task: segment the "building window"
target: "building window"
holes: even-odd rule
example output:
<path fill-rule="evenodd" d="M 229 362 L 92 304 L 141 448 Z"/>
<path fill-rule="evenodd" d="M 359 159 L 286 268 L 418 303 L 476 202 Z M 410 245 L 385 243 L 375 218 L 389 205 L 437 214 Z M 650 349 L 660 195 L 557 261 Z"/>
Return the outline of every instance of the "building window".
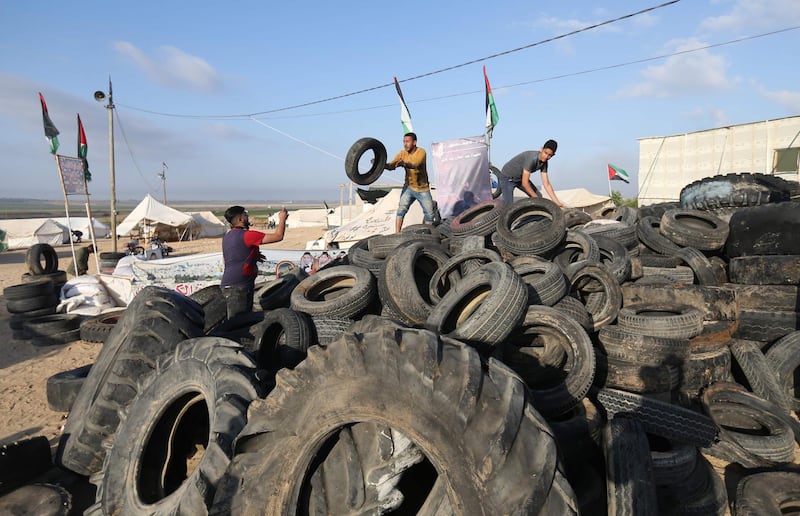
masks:
<path fill-rule="evenodd" d="M 784 149 L 776 149 L 774 154 L 773 173 L 797 172 L 800 168 L 800 148 L 788 148 Z"/>

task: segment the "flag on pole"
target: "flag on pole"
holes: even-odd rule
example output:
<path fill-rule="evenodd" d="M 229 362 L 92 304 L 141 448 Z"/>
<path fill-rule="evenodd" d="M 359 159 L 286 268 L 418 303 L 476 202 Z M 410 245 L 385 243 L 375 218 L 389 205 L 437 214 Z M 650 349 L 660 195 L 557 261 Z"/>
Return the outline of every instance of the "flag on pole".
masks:
<path fill-rule="evenodd" d="M 59 132 L 53 123 L 49 116 L 48 109 L 42 94 L 39 92 L 40 103 L 41 102 L 45 136 L 49 140 L 51 154 L 56 154 L 59 146 L 58 136 Z"/>
<path fill-rule="evenodd" d="M 83 160 L 84 168 L 84 177 L 87 182 L 91 180 L 91 173 L 90 173 L 87 159 L 88 149 L 87 141 L 83 125 L 79 113 L 77 117 L 78 125 L 78 140 L 77 145 L 78 157 Z"/>
<path fill-rule="evenodd" d="M 403 128 L 404 134 L 406 133 L 413 132 L 413 128 L 411 120 L 410 113 L 407 107 L 398 81 L 396 77 L 394 77 L 394 83 L 399 97 L 401 110 L 401 121 Z"/>
<path fill-rule="evenodd" d="M 629 178 L 628 173 L 624 170 L 611 164 L 607 164 L 608 172 L 608 177 L 609 181 L 614 180 L 619 180 L 629 183 Z"/>
<path fill-rule="evenodd" d="M 493 130 L 499 120 L 499 117 L 491 88 L 488 77 L 486 73 L 486 68 L 484 65 L 483 70 L 485 81 L 485 98 L 486 120 L 486 127 L 489 138 L 491 138 Z"/>

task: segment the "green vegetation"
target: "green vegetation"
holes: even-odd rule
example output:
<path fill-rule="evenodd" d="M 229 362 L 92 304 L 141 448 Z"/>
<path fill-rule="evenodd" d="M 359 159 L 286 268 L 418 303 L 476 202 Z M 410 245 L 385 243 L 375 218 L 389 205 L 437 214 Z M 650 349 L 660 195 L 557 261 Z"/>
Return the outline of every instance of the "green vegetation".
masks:
<path fill-rule="evenodd" d="M 624 199 L 620 191 L 612 190 L 611 195 L 611 199 L 615 206 L 638 207 L 638 199 L 634 198 Z"/>

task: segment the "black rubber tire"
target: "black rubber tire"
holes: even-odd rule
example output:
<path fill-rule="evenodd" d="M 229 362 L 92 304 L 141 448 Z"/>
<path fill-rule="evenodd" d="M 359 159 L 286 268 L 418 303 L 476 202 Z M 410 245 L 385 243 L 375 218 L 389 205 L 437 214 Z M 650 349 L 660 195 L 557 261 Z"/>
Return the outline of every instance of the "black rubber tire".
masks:
<path fill-rule="evenodd" d="M 749 256 L 730 259 L 729 270 L 730 283 L 762 285 L 800 285 L 800 255 L 777 255 L 773 256 Z"/>
<path fill-rule="evenodd" d="M 263 320 L 252 327 L 251 331 L 255 337 L 254 347 L 256 363 L 258 368 L 276 371 L 284 367 L 293 368 L 305 358 L 308 347 L 313 344 L 313 324 L 311 320 L 306 314 L 286 308 L 278 308 L 265 313 Z"/>
<path fill-rule="evenodd" d="M 633 227 L 638 221 L 638 208 L 626 206 L 616 206 L 609 211 L 602 213 L 602 217 L 606 219 L 614 220 L 625 223 Z"/>
<path fill-rule="evenodd" d="M 368 185 L 373 183 L 380 177 L 384 170 L 387 160 L 387 152 L 384 144 L 375 138 L 366 137 L 358 140 L 350 147 L 345 158 L 345 171 L 349 179 L 353 182 L 359 185 Z M 361 174 L 358 167 L 359 161 L 363 154 L 371 150 L 374 152 L 375 156 L 373 160 L 371 168 L 368 172 Z"/>
<path fill-rule="evenodd" d="M 23 325 L 23 329 L 29 333 L 31 337 L 46 336 L 67 331 L 78 329 L 82 320 L 82 316 L 75 314 L 54 314 L 26 320 Z"/>
<path fill-rule="evenodd" d="M 717 175 L 701 179 L 683 187 L 680 193 L 680 203 L 682 207 L 692 209 L 705 210 L 746 207 L 789 200 L 790 193 L 786 185 L 778 185 L 776 178 L 762 174 L 741 173 L 737 174 Z"/>
<path fill-rule="evenodd" d="M 88 512 L 100 509 L 105 514 L 205 514 L 211 505 L 217 487 L 234 453 L 234 440 L 245 424 L 248 404 L 262 394 L 255 377 L 255 363 L 234 342 L 212 337 L 185 340 L 176 346 L 173 353 L 159 357 L 154 370 L 139 379 L 139 391 L 129 403 L 101 472 L 91 479 L 97 487 L 96 503 Z"/>
<path fill-rule="evenodd" d="M 48 295 L 53 293 L 53 283 L 50 279 L 44 278 L 40 278 L 14 285 L 3 288 L 3 296 L 6 301 L 21 301 L 30 298 Z"/>
<path fill-rule="evenodd" d="M 31 275 L 37 275 L 55 273 L 58 269 L 58 257 L 56 251 L 50 244 L 40 243 L 30 247 L 26 253 L 26 264 Z M 45 264 L 42 266 L 42 259 L 44 259 Z"/>
<path fill-rule="evenodd" d="M 67 273 L 63 270 L 57 270 L 57 272 L 35 275 L 26 272 L 22 274 L 20 281 L 23 283 L 45 279 L 50 279 L 54 284 L 54 289 L 60 289 L 67 280 Z"/>
<path fill-rule="evenodd" d="M 625 247 L 617 241 L 611 238 L 601 234 L 597 234 L 590 237 L 598 243 L 599 255 L 598 260 L 605 265 L 621 285 L 631 277 L 631 259 Z"/>
<path fill-rule="evenodd" d="M 650 436 L 650 453 L 653 464 L 653 476 L 656 486 L 667 486 L 674 485 L 686 480 L 695 469 L 699 458 L 699 453 L 695 446 L 673 442 L 656 436 Z"/>
<path fill-rule="evenodd" d="M 779 382 L 785 394 L 789 400 L 794 411 L 800 416 L 800 330 L 785 336 L 773 344 L 766 352 L 766 359 L 771 364 L 772 368 L 777 375 Z"/>
<path fill-rule="evenodd" d="M 669 209 L 673 209 L 681 207 L 679 202 L 663 202 L 661 203 L 656 203 L 651 205 L 638 207 L 640 222 L 645 217 L 654 217 L 659 220 L 665 211 Z"/>
<path fill-rule="evenodd" d="M 352 327 L 354 321 L 350 319 L 334 318 L 317 316 L 312 319 L 312 324 L 317 345 L 325 346 L 338 339 Z"/>
<path fill-rule="evenodd" d="M 693 306 L 702 312 L 703 320 L 709 321 L 734 320 L 738 318 L 738 310 L 737 297 L 734 290 L 726 287 L 675 284 L 652 286 L 654 285 L 628 284 L 622 285 L 623 304 L 626 306 L 643 303 L 652 303 L 673 305 L 677 304 Z"/>
<path fill-rule="evenodd" d="M 600 330 L 598 337 L 601 347 L 608 357 L 643 366 L 658 366 L 668 364 L 680 366 L 688 359 L 690 351 L 689 339 L 683 338 L 670 338 L 646 335 L 638 331 L 632 330 L 627 330 L 615 325 L 608 325 Z"/>
<path fill-rule="evenodd" d="M 103 260 L 116 262 L 127 255 L 123 252 L 101 252 L 99 254 L 99 258 L 102 262 Z"/>
<path fill-rule="evenodd" d="M 660 233 L 660 218 L 651 217 L 647 216 L 640 219 L 637 225 L 636 230 L 639 241 L 645 245 L 646 247 L 659 254 L 671 256 L 681 248 Z"/>
<path fill-rule="evenodd" d="M 72 495 L 65 488 L 52 484 L 32 484 L 23 486 L 0 498 L 0 514 L 10 515 L 65 516 L 72 514 Z"/>
<path fill-rule="evenodd" d="M 689 340 L 692 353 L 701 353 L 718 350 L 719 348 L 724 347 L 733 339 L 733 335 L 738 325 L 738 320 L 722 320 L 720 321 L 704 321 L 703 326 L 703 331 L 697 336 Z"/>
<path fill-rule="evenodd" d="M 599 261 L 601 256 L 598 242 L 591 236 L 578 229 L 569 229 L 566 234 L 566 238 L 553 253 L 552 261 L 564 270 L 569 264 L 584 260 Z"/>
<path fill-rule="evenodd" d="M 595 262 L 578 262 L 571 265 L 565 273 L 570 284 L 570 294 L 577 298 L 585 304 L 592 319 L 592 331 L 596 331 L 612 322 L 616 319 L 622 304 L 621 288 L 615 277 L 610 273 L 605 265 Z"/>
<path fill-rule="evenodd" d="M 786 513 L 783 508 L 797 508 L 800 504 L 800 472 L 785 472 L 774 471 L 753 474 L 745 477 L 739 481 L 736 491 L 736 497 L 733 508 L 733 516 L 780 516 Z"/>
<path fill-rule="evenodd" d="M 291 293 L 300 282 L 301 278 L 296 274 L 287 274 L 268 282 L 256 292 L 257 299 L 262 310 L 272 310 L 280 308 L 288 308 L 290 304 Z"/>
<path fill-rule="evenodd" d="M 641 422 L 646 432 L 678 442 L 700 446 L 704 446 L 713 442 L 717 434 L 717 428 L 711 419 L 704 415 L 681 407 L 642 396 L 614 389 L 599 389 L 597 393 L 597 399 L 611 419 L 620 413 L 635 418 Z"/>
<path fill-rule="evenodd" d="M 517 201 L 506 207 L 501 214 L 497 222 L 497 241 L 500 246 L 513 254 L 522 255 L 547 256 L 559 246 L 566 236 L 566 225 L 562 210 L 550 200 L 541 198 L 531 198 Z M 530 221 L 529 217 L 541 217 L 545 220 L 536 220 Z"/>
<path fill-rule="evenodd" d="M 713 266 L 708 259 L 708 258 L 695 248 L 685 247 L 674 254 L 685 262 L 693 270 L 697 284 L 709 286 L 719 286 L 721 278 L 717 275 Z"/>
<path fill-rule="evenodd" d="M 76 327 L 76 329 L 59 332 L 47 335 L 32 335 L 30 341 L 31 345 L 39 347 L 47 347 L 51 346 L 62 345 L 80 340 L 80 329 Z"/>
<path fill-rule="evenodd" d="M 477 345 L 494 346 L 502 342 L 523 319 L 527 308 L 528 290 L 520 277 L 507 263 L 491 262 L 463 278 L 432 309 L 424 327 L 445 335 Z"/>
<path fill-rule="evenodd" d="M 265 319 L 266 312 L 262 311 L 253 311 L 236 314 L 232 319 L 227 319 L 204 334 L 210 336 L 224 338 L 233 341 L 242 345 L 247 349 L 254 349 L 256 336 L 255 338 L 254 328 Z"/>
<path fill-rule="evenodd" d="M 614 240 L 621 244 L 627 249 L 638 247 L 638 243 L 636 231 L 636 224 L 632 225 L 621 222 L 610 222 L 606 223 L 592 222 L 583 226 L 581 230 L 590 236 L 601 235 Z"/>
<path fill-rule="evenodd" d="M 598 352 L 597 359 L 597 370 L 595 382 L 596 386 L 623 390 L 629 392 L 654 395 L 664 393 L 668 393 L 675 388 L 679 378 L 679 374 L 675 366 L 659 365 L 655 366 L 638 364 L 609 357 Z"/>
<path fill-rule="evenodd" d="M 595 364 L 595 355 L 591 340 L 585 330 L 573 319 L 550 307 L 544 306 L 529 306 L 522 321 L 507 339 L 503 351 L 504 363 L 519 374 L 532 393 L 532 402 L 535 409 L 546 417 L 558 416 L 567 412 L 576 406 L 588 392 L 594 378 Z M 555 348 L 558 354 L 564 354 L 563 359 L 551 364 L 542 356 L 551 353 L 551 348 Z M 559 372 L 549 371 L 554 369 Z"/>
<path fill-rule="evenodd" d="M 642 278 L 649 278 L 656 276 L 656 277 L 670 279 L 669 284 L 688 285 L 694 284 L 695 276 L 693 270 L 686 266 L 681 265 L 674 267 L 660 267 L 642 266 Z M 647 283 L 647 281 L 643 279 L 641 283 Z"/>
<path fill-rule="evenodd" d="M 797 312 L 800 312 L 800 286 L 783 285 L 779 286 L 744 285 L 731 283 L 726 283 L 723 287 L 733 290 L 735 293 L 737 303 L 740 309 L 749 309 Z"/>
<path fill-rule="evenodd" d="M 513 372 L 492 359 L 483 365 L 476 352 L 467 346 L 424 330 L 405 329 L 390 324 L 370 331 L 347 335 L 324 348 L 311 347 L 308 359 L 294 370 L 279 372 L 277 386 L 265 400 L 257 400 L 251 405 L 247 425 L 237 440 L 236 455 L 216 499 L 215 512 L 233 514 L 291 514 L 309 511 L 300 493 L 305 488 L 307 476 L 331 435 L 354 422 L 371 421 L 385 424 L 407 436 L 430 458 L 439 478 L 420 513 L 433 513 L 435 507 L 454 513 L 505 514 L 523 511 L 546 514 L 577 514 L 573 493 L 559 469 L 555 444 L 546 423 L 529 407 L 525 386 Z M 345 488 L 341 483 L 327 487 L 331 491 Z M 365 509 L 358 504 L 350 510 L 356 514 Z"/>
<path fill-rule="evenodd" d="M 204 317 L 204 332 L 208 333 L 214 328 L 223 322 L 227 317 L 227 301 L 224 296 L 219 284 L 204 287 L 190 295 L 189 297 L 198 303 L 203 307 Z"/>
<path fill-rule="evenodd" d="M 657 514 L 658 510 L 652 463 L 647 437 L 642 424 L 634 418 L 620 417 L 610 420 L 603 432 L 606 466 L 608 515 L 634 515 Z"/>
<path fill-rule="evenodd" d="M 660 233 L 682 247 L 691 247 L 705 251 L 713 251 L 723 248 L 727 239 L 729 231 L 728 223 L 706 212 L 695 210 L 680 209 L 666 211 L 660 221 Z"/>
<path fill-rule="evenodd" d="M 202 335 L 203 319 L 202 308 L 194 301 L 172 290 L 147 286 L 130 303 L 99 353 L 93 367 L 76 399 L 60 440 L 56 458 L 57 464 L 82 475 L 88 476 L 100 470 L 107 450 L 101 445 L 105 439 L 114 434 L 119 423 L 119 413 L 125 409 L 136 394 L 136 379 L 152 370 L 159 357 L 172 352 L 179 342 Z"/>
<path fill-rule="evenodd" d="M 367 239 L 368 248 L 373 257 L 382 259 L 386 258 L 402 245 L 414 242 L 422 242 L 428 245 L 437 244 L 441 243 L 439 235 L 419 233 L 401 232 L 384 235 L 378 235 L 372 238 Z"/>
<path fill-rule="evenodd" d="M 673 255 L 657 254 L 648 249 L 648 252 L 641 252 L 638 257 L 643 267 L 651 267 L 674 268 L 678 266 L 683 262 L 678 258 Z"/>
<path fill-rule="evenodd" d="M 592 317 L 587 310 L 585 305 L 575 298 L 569 295 L 565 296 L 552 306 L 553 308 L 575 320 L 579 324 L 588 332 L 593 332 L 593 322 Z"/>
<path fill-rule="evenodd" d="M 382 235 L 374 235 L 357 242 L 348 250 L 348 259 L 350 264 L 368 269 L 377 279 L 384 264 L 384 259 L 375 258 L 369 250 L 369 242 L 374 239 Z"/>
<path fill-rule="evenodd" d="M 682 379 L 679 388 L 688 399 L 695 399 L 703 389 L 717 382 L 727 381 L 731 379 L 731 354 L 728 346 L 723 346 L 714 350 L 697 353 L 691 353 L 688 360 L 683 364 Z"/>
<path fill-rule="evenodd" d="M 97 343 L 104 343 L 111 333 L 125 312 L 121 310 L 91 317 L 85 320 L 80 323 L 80 337 L 82 341 Z"/>
<path fill-rule="evenodd" d="M 400 247 L 388 257 L 378 279 L 378 291 L 381 302 L 390 307 L 393 312 L 399 315 L 404 322 L 414 325 L 422 325 L 429 317 L 435 301 L 431 296 L 430 286 L 437 271 L 447 264 L 451 256 L 440 246 L 427 244 L 423 242 L 411 242 Z M 349 314 L 340 314 L 333 317 L 348 318 L 356 318 Z"/>
<path fill-rule="evenodd" d="M 707 412 L 721 430 L 719 438 L 723 441 L 730 439 L 747 451 L 756 456 L 769 462 L 780 463 L 791 463 L 794 459 L 794 435 L 788 423 L 775 414 L 759 409 L 747 404 L 724 401 L 719 401 L 706 405 Z"/>
<path fill-rule="evenodd" d="M 46 437 L 42 436 L 36 436 L 0 446 L 0 494 L 7 492 L 12 489 L 31 480 L 45 472 L 52 466 L 50 446 Z"/>
<path fill-rule="evenodd" d="M 31 312 L 50 307 L 54 307 L 58 305 L 58 297 L 51 291 L 50 293 L 38 296 L 15 300 L 8 300 L 6 303 L 6 308 L 10 314 L 21 314 Z"/>
<path fill-rule="evenodd" d="M 492 198 L 497 199 L 502 193 L 499 181 L 500 181 L 501 174 L 501 170 L 491 164 L 489 168 L 490 180 L 490 186 L 491 184 L 491 177 L 494 176 L 498 182 L 497 187 L 492 189 Z"/>
<path fill-rule="evenodd" d="M 593 217 L 587 213 L 576 208 L 565 208 L 563 210 L 566 226 L 569 229 L 575 228 L 591 221 Z"/>
<path fill-rule="evenodd" d="M 69 412 L 73 404 L 91 369 L 92 364 L 88 364 L 71 370 L 61 372 L 51 376 L 47 379 L 46 386 L 46 394 L 48 406 L 50 410 L 58 412 Z"/>
<path fill-rule="evenodd" d="M 728 513 L 728 498 L 725 484 L 708 461 L 701 455 L 696 462 L 694 470 L 690 471 L 683 479 L 676 483 L 666 486 L 660 486 L 657 490 L 659 501 L 659 514 L 667 516 L 678 515 L 707 515 L 724 516 Z"/>
<path fill-rule="evenodd" d="M 554 263 L 541 260 L 537 258 L 525 256 L 513 258 L 509 263 L 527 286 L 528 294 L 528 305 L 540 305 L 553 306 L 566 296 L 569 286 L 567 279 L 562 270 Z"/>
<path fill-rule="evenodd" d="M 497 222 L 505 206 L 503 200 L 493 199 L 493 200 L 482 202 L 460 213 L 451 221 L 450 226 L 454 237 L 471 235 L 488 236 L 496 229 Z"/>
<path fill-rule="evenodd" d="M 703 315 L 697 308 L 687 305 L 650 303 L 644 303 L 635 305 L 629 305 L 622 308 L 618 315 L 618 324 L 621 330 L 631 333 L 638 333 L 649 336 L 678 339 L 687 339 L 698 335 L 702 330 Z"/>
<path fill-rule="evenodd" d="M 758 342 L 738 339 L 733 339 L 728 345 L 732 355 L 742 372 L 752 392 L 758 396 L 771 402 L 788 413 L 791 409 L 791 404 L 787 394 L 779 382 L 778 375 L 773 369 L 761 349 Z"/>
<path fill-rule="evenodd" d="M 595 404 L 588 397 L 584 397 L 579 404 L 569 412 L 557 418 L 552 418 L 548 420 L 554 436 L 567 462 L 577 462 L 581 468 L 586 466 L 588 452 L 599 451 L 599 447 L 602 443 L 602 430 L 605 425 L 602 415 Z"/>
<path fill-rule="evenodd" d="M 441 299 L 457 281 L 470 272 L 475 270 L 486 263 L 495 262 L 502 262 L 502 258 L 494 251 L 487 249 L 474 249 L 470 250 L 465 250 L 451 257 L 434 272 L 429 281 L 429 298 L 432 305 L 438 303 Z"/>
<path fill-rule="evenodd" d="M 739 317 L 739 324 L 733 337 L 749 340 L 753 340 L 768 343 L 776 341 L 791 333 L 800 330 L 800 312 L 793 312 L 741 309 Z"/>
<path fill-rule="evenodd" d="M 292 309 L 307 313 L 312 316 L 318 316 L 348 318 L 353 318 L 363 313 L 373 301 L 376 295 L 376 280 L 366 269 L 357 266 L 343 265 L 319 271 L 301 281 L 292 292 L 290 299 Z"/>
<path fill-rule="evenodd" d="M 9 327 L 13 330 L 23 333 L 24 323 L 27 321 L 39 317 L 51 315 L 55 315 L 55 306 L 45 307 L 45 308 L 33 311 L 21 313 L 22 314 L 11 314 L 9 318 Z M 26 337 L 27 339 L 27 332 Z"/>
<path fill-rule="evenodd" d="M 796 238 L 800 231 L 800 202 L 786 202 L 750 208 L 742 209 L 731 217 L 729 237 L 725 247 L 726 255 L 730 258 L 755 255 L 800 255 L 800 240 Z"/>

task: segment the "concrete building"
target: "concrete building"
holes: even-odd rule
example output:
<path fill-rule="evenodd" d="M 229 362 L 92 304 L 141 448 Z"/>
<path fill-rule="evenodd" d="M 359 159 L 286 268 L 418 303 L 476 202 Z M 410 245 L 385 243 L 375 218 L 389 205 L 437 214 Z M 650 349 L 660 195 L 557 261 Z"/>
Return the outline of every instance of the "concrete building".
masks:
<path fill-rule="evenodd" d="M 714 175 L 746 172 L 778 175 L 789 180 L 800 180 L 800 116 L 728 126 L 678 135 L 639 138 L 638 206 L 670 201 L 677 201 L 682 188 L 693 181 Z"/>

